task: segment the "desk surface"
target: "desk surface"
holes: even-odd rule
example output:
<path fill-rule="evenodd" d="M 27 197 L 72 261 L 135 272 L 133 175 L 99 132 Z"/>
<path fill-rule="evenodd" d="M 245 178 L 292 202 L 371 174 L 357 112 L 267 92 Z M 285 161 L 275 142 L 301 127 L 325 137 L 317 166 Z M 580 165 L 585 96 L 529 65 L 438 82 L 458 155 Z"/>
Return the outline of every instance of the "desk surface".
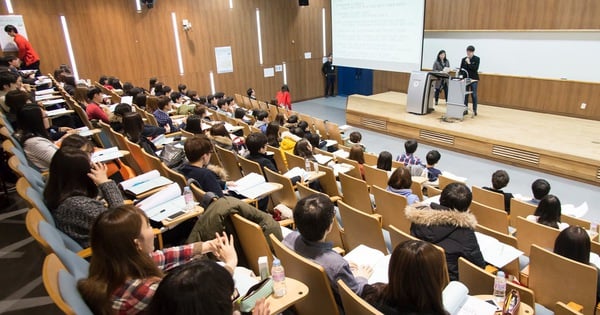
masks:
<path fill-rule="evenodd" d="M 270 305 L 270 314 L 277 314 L 288 308 L 299 301 L 300 301 L 306 297 L 310 289 L 303 283 L 297 280 L 287 277 L 286 278 L 286 286 L 287 292 L 285 296 L 278 298 L 273 297 L 273 295 L 269 296 L 266 300 Z"/>
<path fill-rule="evenodd" d="M 204 212 L 204 208 L 198 205 L 196 205 L 194 209 L 194 210 L 186 212 L 186 213 L 172 220 L 165 219 L 160 222 L 163 224 L 163 228 L 161 230 L 165 229 L 166 230 L 172 229 L 173 228 L 179 224 L 187 220 L 197 216 L 203 213 Z"/>

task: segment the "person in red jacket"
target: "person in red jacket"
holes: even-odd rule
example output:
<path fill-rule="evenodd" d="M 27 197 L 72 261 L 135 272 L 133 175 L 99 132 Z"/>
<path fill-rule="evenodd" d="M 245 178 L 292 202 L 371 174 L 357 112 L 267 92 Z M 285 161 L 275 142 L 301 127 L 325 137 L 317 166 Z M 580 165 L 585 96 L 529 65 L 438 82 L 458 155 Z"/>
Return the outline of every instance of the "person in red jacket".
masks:
<path fill-rule="evenodd" d="M 276 96 L 279 107 L 284 107 L 290 110 L 292 109 L 291 104 L 291 98 L 288 86 L 287 85 L 283 85 L 280 90 L 277 94 Z"/>
<path fill-rule="evenodd" d="M 39 68 L 40 68 L 40 60 L 39 56 L 32 46 L 30 42 L 23 36 L 19 34 L 17 28 L 13 25 L 6 25 L 4 29 L 9 36 L 13 37 L 14 41 L 17 46 L 18 50 L 18 55 L 19 59 L 23 61 L 21 69 L 26 70 L 37 70 L 36 76 L 41 75 Z"/>

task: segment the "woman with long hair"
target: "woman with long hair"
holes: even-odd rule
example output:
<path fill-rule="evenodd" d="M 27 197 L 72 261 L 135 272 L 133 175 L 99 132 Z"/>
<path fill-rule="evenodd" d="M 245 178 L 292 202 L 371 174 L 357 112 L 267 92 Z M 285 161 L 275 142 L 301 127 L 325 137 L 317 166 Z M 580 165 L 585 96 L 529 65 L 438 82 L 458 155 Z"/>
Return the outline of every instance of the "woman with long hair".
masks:
<path fill-rule="evenodd" d="M 296 143 L 294 147 L 293 154 L 300 157 L 316 162 L 316 160 L 314 157 L 313 153 L 312 146 L 308 140 L 303 138 Z"/>
<path fill-rule="evenodd" d="M 445 50 L 440 50 L 437 55 L 436 59 L 433 66 L 433 71 L 439 71 L 441 72 L 449 70 L 450 64 L 447 58 L 446 59 L 446 54 Z M 438 103 L 440 90 L 443 90 L 447 102 L 448 96 L 448 84 L 447 79 L 439 78 L 435 83 L 435 92 L 434 96 L 436 106 Z"/>
<path fill-rule="evenodd" d="M 185 130 L 186 131 L 195 134 L 199 134 L 203 133 L 202 128 L 202 124 L 203 118 L 199 115 L 193 114 L 189 116 L 188 116 L 186 125 Z"/>
<path fill-rule="evenodd" d="M 349 156 L 348 158 L 357 162 L 358 164 L 360 173 L 363 180 L 365 180 L 365 176 L 364 163 L 365 163 L 364 156 L 364 152 L 362 146 L 359 144 L 354 144 L 350 149 Z"/>
<path fill-rule="evenodd" d="M 153 156 L 157 156 L 156 153 L 157 149 L 155 145 L 142 134 L 144 128 L 144 124 L 141 115 L 137 112 L 129 112 L 124 114 L 123 119 L 123 127 L 124 135 L 132 142 L 139 145 L 144 151 Z"/>
<path fill-rule="evenodd" d="M 274 121 L 268 124 L 266 129 L 267 143 L 267 144 L 276 148 L 279 148 L 281 139 L 280 139 L 279 135 L 279 131 L 280 125 L 278 122 Z"/>
<path fill-rule="evenodd" d="M 412 184 L 412 179 L 410 171 L 407 167 L 400 166 L 393 172 L 388 180 L 388 185 L 386 190 L 406 197 L 407 201 L 407 206 L 420 201 L 418 196 L 413 193 L 411 188 Z"/>
<path fill-rule="evenodd" d="M 165 271 L 189 261 L 196 256 L 212 252 L 225 262 L 225 266 L 231 274 L 237 264 L 237 258 L 233 244 L 233 238 L 228 239 L 225 234 L 207 242 L 200 242 L 154 251 L 154 232 L 145 213 L 134 205 L 124 205 L 105 212 L 98 217 L 91 230 L 91 246 L 93 254 L 90 262 L 89 277 L 79 281 L 78 288 L 85 301 L 95 314 L 135 314 L 144 312 L 151 301 Z"/>
<path fill-rule="evenodd" d="M 567 228 L 569 224 L 560 222 L 561 216 L 561 204 L 559 199 L 554 195 L 549 194 L 542 198 L 535 211 L 533 215 L 529 215 L 526 219 L 534 222 L 561 230 L 561 231 Z"/>
<path fill-rule="evenodd" d="M 380 169 L 390 172 L 392 168 L 392 161 L 393 157 L 391 153 L 387 151 L 381 151 L 378 157 L 377 162 L 377 168 Z"/>
<path fill-rule="evenodd" d="M 103 201 L 97 199 L 100 192 L 110 208 L 123 204 L 123 198 L 116 183 L 107 177 L 107 166 L 102 163 L 90 163 L 90 152 L 85 152 L 81 148 L 65 147 L 55 153 L 50 165 L 49 177 L 44 190 L 44 196 L 46 204 L 50 210 L 55 221 L 57 228 L 72 238 L 84 248 L 89 246 L 89 231 L 95 219 L 103 212 L 108 210 Z"/>

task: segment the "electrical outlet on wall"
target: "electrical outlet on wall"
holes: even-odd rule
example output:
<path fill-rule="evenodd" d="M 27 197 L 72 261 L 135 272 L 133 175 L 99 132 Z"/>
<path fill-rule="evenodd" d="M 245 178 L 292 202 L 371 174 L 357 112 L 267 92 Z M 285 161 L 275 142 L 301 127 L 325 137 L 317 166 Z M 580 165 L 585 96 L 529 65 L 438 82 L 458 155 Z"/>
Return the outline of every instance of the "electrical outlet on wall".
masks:
<path fill-rule="evenodd" d="M 582 110 L 586 109 L 587 104 L 585 103 L 581 103 L 580 109 L 581 108 Z"/>

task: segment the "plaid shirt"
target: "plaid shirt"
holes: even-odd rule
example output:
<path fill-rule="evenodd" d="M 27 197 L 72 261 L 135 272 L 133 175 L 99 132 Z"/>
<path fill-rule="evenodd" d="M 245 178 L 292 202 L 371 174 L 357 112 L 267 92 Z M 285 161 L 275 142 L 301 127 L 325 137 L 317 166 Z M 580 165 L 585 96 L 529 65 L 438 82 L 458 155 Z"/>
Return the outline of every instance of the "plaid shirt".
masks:
<path fill-rule="evenodd" d="M 156 119 L 159 126 L 160 127 L 164 127 L 169 124 L 170 130 L 171 128 L 170 132 L 174 132 L 179 130 L 179 126 L 175 126 L 169 114 L 159 109 L 158 109 L 153 112 L 153 114 Z"/>
<path fill-rule="evenodd" d="M 415 165 L 424 166 L 419 158 L 415 156 L 412 154 L 403 154 L 397 158 L 397 161 L 404 163 L 405 166 L 411 165 Z"/>
<path fill-rule="evenodd" d="M 157 277 L 140 279 L 131 279 L 127 281 L 119 288 L 114 292 L 112 298 L 113 302 L 112 307 L 116 314 L 133 314 L 144 313 L 152 298 L 158 286 L 161 279 Z M 193 257 L 193 244 L 169 248 L 153 252 L 151 256 L 153 260 L 157 265 L 159 269 L 166 270 L 170 269 L 188 261 Z"/>

